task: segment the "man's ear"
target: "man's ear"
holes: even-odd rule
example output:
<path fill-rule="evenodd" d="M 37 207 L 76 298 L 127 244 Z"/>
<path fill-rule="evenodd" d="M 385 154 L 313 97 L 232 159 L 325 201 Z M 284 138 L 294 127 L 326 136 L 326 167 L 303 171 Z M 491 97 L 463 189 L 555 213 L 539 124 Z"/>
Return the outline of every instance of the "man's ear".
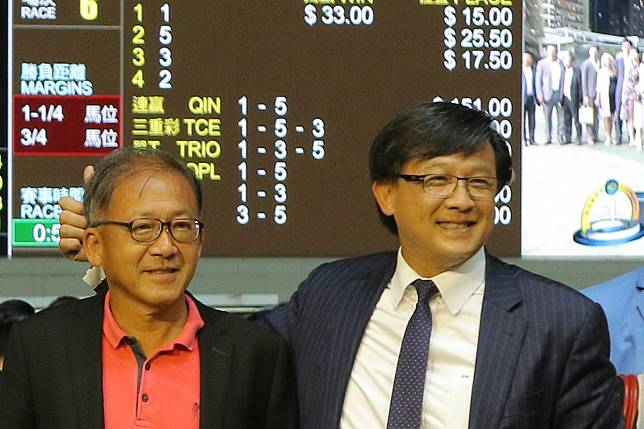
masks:
<path fill-rule="evenodd" d="M 387 181 L 378 181 L 372 183 L 372 192 L 380 209 L 385 215 L 390 216 L 394 215 L 395 209 L 395 200 L 396 192 L 395 183 Z"/>
<path fill-rule="evenodd" d="M 93 266 L 102 266 L 102 248 L 103 242 L 99 232 L 96 228 L 90 228 L 85 229 L 85 234 L 83 240 L 83 247 L 88 260 Z"/>

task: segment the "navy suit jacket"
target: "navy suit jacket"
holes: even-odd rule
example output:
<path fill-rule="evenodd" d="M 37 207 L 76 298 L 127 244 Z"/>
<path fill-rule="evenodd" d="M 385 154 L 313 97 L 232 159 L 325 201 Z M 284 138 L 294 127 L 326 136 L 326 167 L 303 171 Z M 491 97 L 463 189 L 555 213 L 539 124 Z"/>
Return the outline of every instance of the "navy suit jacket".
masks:
<path fill-rule="evenodd" d="M 622 100 L 622 94 L 624 82 L 626 78 L 625 73 L 625 64 L 623 56 L 618 56 L 615 61 L 615 65 L 617 72 L 617 78 L 615 96 L 615 104 L 616 102 L 615 115 L 619 114 L 621 108 Z M 619 116 L 616 117 L 619 119 Z"/>
<path fill-rule="evenodd" d="M 582 293 L 600 304 L 605 312 L 608 320 L 611 342 L 611 360 L 619 372 L 629 374 L 644 374 L 644 267 L 606 282 L 583 290 Z M 644 385 L 640 390 L 644 392 Z"/>
<path fill-rule="evenodd" d="M 583 100 L 582 83 L 581 71 L 578 67 L 574 66 L 573 71 L 571 83 L 571 94 L 570 99 L 574 105 L 578 107 L 582 104 Z"/>
<path fill-rule="evenodd" d="M 16 325 L 12 331 L 0 388 L 0 429 L 99 429 L 104 427 L 102 368 L 102 329 L 105 288 L 101 288 L 98 295 L 72 304 L 46 310 Z M 212 309 L 195 300 L 205 325 L 199 332 L 201 405 L 200 410 L 200 429 L 228 428 L 297 429 L 297 410 L 294 375 L 291 358 L 286 341 L 246 320 Z"/>
<path fill-rule="evenodd" d="M 471 429 L 526 428 L 617 428 L 622 426 L 621 410 L 623 387 L 609 361 L 609 341 L 605 317 L 600 307 L 570 288 L 503 262 L 487 254 L 486 283 L 482 311 L 469 423 Z M 301 427 L 305 429 L 330 429 L 338 427 L 353 363 L 365 329 L 377 302 L 395 271 L 396 252 L 387 252 L 362 257 L 342 260 L 320 266 L 301 284 L 288 303 L 267 315 L 267 322 L 290 341 L 294 352 L 298 385 Z"/>
<path fill-rule="evenodd" d="M 528 85 L 525 74 L 523 72 L 523 67 L 521 75 L 522 91 L 522 99 L 524 103 L 529 102 L 533 105 L 535 105 L 537 100 L 536 83 L 536 66 L 531 66 L 532 72 L 532 79 L 531 83 L 532 89 L 531 87 L 532 98 L 530 99 L 527 98 L 527 87 Z"/>

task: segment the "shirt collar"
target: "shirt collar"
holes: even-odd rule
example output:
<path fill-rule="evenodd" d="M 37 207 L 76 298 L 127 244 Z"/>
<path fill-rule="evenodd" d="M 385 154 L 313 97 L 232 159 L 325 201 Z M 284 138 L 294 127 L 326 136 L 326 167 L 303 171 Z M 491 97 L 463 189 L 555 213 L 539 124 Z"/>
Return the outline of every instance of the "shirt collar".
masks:
<path fill-rule="evenodd" d="M 195 344 L 197 332 L 204 326 L 204 322 L 193 299 L 188 294 L 183 294 L 188 308 L 188 315 L 184 326 L 181 332 L 176 338 L 159 350 L 170 350 L 179 345 L 189 350 L 193 350 Z M 108 289 L 105 297 L 104 306 L 103 335 L 111 346 L 116 349 L 128 336 L 120 327 L 116 321 L 111 311 L 110 304 L 110 293 Z"/>
<path fill-rule="evenodd" d="M 464 304 L 484 283 L 486 266 L 485 253 L 483 247 L 466 261 L 450 270 L 430 278 L 436 285 L 444 302 L 452 316 L 457 315 Z M 398 249 L 396 269 L 389 284 L 392 305 L 397 308 L 401 302 L 406 289 L 418 278 L 427 279 L 419 275 L 404 259 L 401 248 Z"/>

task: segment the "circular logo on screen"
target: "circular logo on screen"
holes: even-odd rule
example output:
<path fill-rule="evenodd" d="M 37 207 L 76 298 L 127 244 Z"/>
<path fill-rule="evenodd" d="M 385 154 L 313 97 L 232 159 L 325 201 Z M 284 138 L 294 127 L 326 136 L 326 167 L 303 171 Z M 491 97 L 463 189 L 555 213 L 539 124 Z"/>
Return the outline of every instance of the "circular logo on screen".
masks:
<path fill-rule="evenodd" d="M 593 192 L 587 199 L 582 212 L 581 221 L 581 228 L 572 236 L 575 242 L 585 245 L 595 246 L 614 245 L 629 242 L 644 236 L 644 227 L 640 218 L 640 202 L 637 195 L 628 185 L 621 183 L 614 179 L 608 179 L 604 186 Z"/>

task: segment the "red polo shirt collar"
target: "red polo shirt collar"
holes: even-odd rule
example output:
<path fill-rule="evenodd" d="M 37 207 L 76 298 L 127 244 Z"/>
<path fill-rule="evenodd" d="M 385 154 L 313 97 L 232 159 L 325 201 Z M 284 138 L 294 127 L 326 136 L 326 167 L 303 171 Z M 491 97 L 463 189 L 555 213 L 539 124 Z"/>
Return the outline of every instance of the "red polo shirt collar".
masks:
<path fill-rule="evenodd" d="M 188 316 L 183 329 L 177 338 L 161 348 L 157 351 L 168 351 L 173 349 L 175 345 L 180 346 L 192 351 L 194 349 L 197 333 L 204 325 L 203 320 L 194 301 L 189 295 L 185 294 L 184 296 L 188 309 Z M 113 348 L 117 348 L 128 336 L 119 326 L 114 317 L 110 307 L 110 292 L 107 291 L 104 303 L 104 316 L 103 333 L 106 339 Z"/>

